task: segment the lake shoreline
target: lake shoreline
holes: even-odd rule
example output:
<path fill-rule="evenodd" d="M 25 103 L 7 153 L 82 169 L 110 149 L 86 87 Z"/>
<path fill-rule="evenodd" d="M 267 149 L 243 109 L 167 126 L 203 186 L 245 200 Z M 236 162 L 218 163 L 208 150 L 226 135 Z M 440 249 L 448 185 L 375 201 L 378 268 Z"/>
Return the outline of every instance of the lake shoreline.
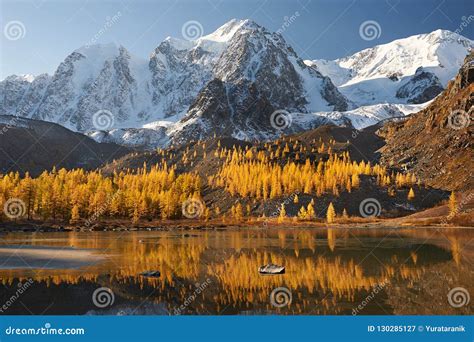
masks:
<path fill-rule="evenodd" d="M 290 219 L 285 222 L 252 221 L 223 223 L 221 220 L 204 222 L 197 220 L 155 221 L 146 222 L 133 225 L 127 220 L 99 221 L 91 225 L 81 224 L 74 225 L 39 221 L 0 222 L 0 233 L 15 232 L 23 232 L 27 233 L 36 232 L 64 232 L 115 231 L 119 232 L 128 231 L 191 231 L 195 230 L 199 231 L 212 230 L 237 230 L 250 229 L 261 230 L 285 228 L 312 229 L 392 229 L 415 228 L 450 229 L 470 229 L 474 228 L 473 226 L 466 226 L 443 224 L 437 224 L 421 222 L 407 222 L 401 218 L 394 219 L 382 219 L 370 221 L 358 220 L 355 222 L 337 222 L 329 224 L 322 222 L 292 222 Z"/>
<path fill-rule="evenodd" d="M 385 229 L 418 228 L 448 229 L 459 228 L 465 229 L 474 228 L 474 207 L 464 205 L 464 212 L 458 211 L 456 215 L 451 217 L 447 203 L 441 205 L 404 216 L 391 217 L 383 216 L 373 216 L 365 217 L 355 216 L 343 217 L 338 215 L 333 223 L 327 223 L 325 218 L 319 217 L 311 221 L 300 221 L 288 216 L 282 223 L 276 216 L 262 217 L 245 217 L 240 220 L 229 218 L 213 218 L 205 220 L 198 217 L 193 219 L 170 219 L 166 220 L 158 219 L 141 219 L 136 223 L 132 223 L 130 218 L 100 218 L 92 216 L 88 219 L 81 219 L 73 223 L 65 221 L 45 220 L 28 220 L 24 217 L 15 221 L 6 221 L 0 222 L 0 233 L 9 232 L 46 232 L 77 231 L 181 231 L 204 230 L 215 230 L 268 229 L 288 228 L 311 229 L 325 229 L 329 228 L 346 229 L 356 228 L 361 229 Z"/>

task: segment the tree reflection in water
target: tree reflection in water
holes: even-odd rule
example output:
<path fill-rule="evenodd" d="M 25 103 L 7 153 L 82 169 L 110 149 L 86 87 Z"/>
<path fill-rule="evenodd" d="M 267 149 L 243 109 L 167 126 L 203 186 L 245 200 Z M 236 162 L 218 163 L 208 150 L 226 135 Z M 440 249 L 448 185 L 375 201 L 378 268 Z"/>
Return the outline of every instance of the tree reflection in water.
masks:
<path fill-rule="evenodd" d="M 414 287 L 426 277 L 447 267 L 455 274 L 454 268 L 472 270 L 463 259 L 463 253 L 471 253 L 472 246 L 464 243 L 470 240 L 472 234 L 455 231 L 442 232 L 447 238 L 435 231 L 400 229 L 394 233 L 371 230 L 340 230 L 331 228 L 324 230 L 302 230 L 288 229 L 268 230 L 212 231 L 187 233 L 165 232 L 129 232 L 125 234 L 114 232 L 79 233 L 8 234 L 4 240 L 9 245 L 23 243 L 34 246 L 68 247 L 93 249 L 107 256 L 105 262 L 74 270 L 0 270 L 1 280 L 6 289 L 0 296 L 5 301 L 19 283 L 31 277 L 35 282 L 22 298 L 22 302 L 34 311 L 50 305 L 47 314 L 86 313 L 94 308 L 90 298 L 92 291 L 99 286 L 110 287 L 114 292 L 118 306 L 140 307 L 144 303 L 161 304 L 171 313 L 192 295 L 192 299 L 181 314 L 240 314 L 244 313 L 313 314 L 349 314 L 377 285 L 385 284 L 375 299 L 364 309 L 363 314 L 392 314 L 398 311 L 398 297 L 404 296 L 403 289 Z M 293 298 L 291 305 L 280 308 L 273 307 L 269 299 L 270 293 L 276 287 L 286 287 L 291 291 Z M 286 274 L 264 277 L 258 273 L 258 267 L 270 263 L 285 265 Z M 160 270 L 161 278 L 145 278 L 139 274 L 148 270 Z M 20 305 L 12 305 L 9 314 L 29 313 Z M 202 291 L 195 291 L 208 278 L 212 282 Z"/>

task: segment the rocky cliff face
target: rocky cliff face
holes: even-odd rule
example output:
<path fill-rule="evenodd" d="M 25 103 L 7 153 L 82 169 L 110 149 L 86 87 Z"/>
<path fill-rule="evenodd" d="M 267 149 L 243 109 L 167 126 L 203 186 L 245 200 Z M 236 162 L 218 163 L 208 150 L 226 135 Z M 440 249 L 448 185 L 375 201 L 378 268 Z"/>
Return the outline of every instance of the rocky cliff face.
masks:
<path fill-rule="evenodd" d="M 429 101 L 435 97 L 443 91 L 443 87 L 438 77 L 434 74 L 430 72 L 425 71 L 420 67 L 416 72 L 414 76 L 406 83 L 398 89 L 396 93 L 396 97 L 402 99 L 406 99 L 407 103 L 420 104 Z"/>
<path fill-rule="evenodd" d="M 388 166 L 393 166 L 415 172 L 422 180 L 434 187 L 450 190 L 472 190 L 474 186 L 474 180 L 472 176 L 474 165 L 473 137 L 474 129 L 472 122 L 474 111 L 473 107 L 474 103 L 474 53 L 471 53 L 466 59 L 456 78 L 448 84 L 447 89 L 432 102 L 427 108 L 403 121 L 395 123 L 389 123 L 379 130 L 379 134 L 386 139 L 386 144 L 381 150 L 382 154 L 381 162 Z"/>

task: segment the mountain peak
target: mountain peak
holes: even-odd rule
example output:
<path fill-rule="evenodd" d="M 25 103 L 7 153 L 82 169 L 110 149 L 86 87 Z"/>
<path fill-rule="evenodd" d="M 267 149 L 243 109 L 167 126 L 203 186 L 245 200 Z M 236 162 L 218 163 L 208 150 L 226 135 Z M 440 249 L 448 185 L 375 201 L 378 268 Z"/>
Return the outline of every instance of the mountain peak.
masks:
<path fill-rule="evenodd" d="M 462 37 L 462 36 L 456 33 L 449 30 L 443 29 L 438 29 L 426 34 L 427 36 L 443 38 L 447 38 L 455 36 L 456 37 Z"/>
<path fill-rule="evenodd" d="M 444 44 L 449 42 L 453 42 L 462 45 L 466 47 L 473 46 L 474 42 L 468 38 L 465 37 L 458 33 L 443 29 L 439 29 L 423 35 L 418 35 L 423 39 L 433 44 Z"/>
<path fill-rule="evenodd" d="M 262 27 L 253 21 L 249 19 L 239 20 L 241 19 L 232 19 L 221 26 L 213 32 L 198 39 L 198 41 L 226 42 L 230 41 L 237 32 L 244 30 L 252 30 L 257 29 Z"/>
<path fill-rule="evenodd" d="M 212 33 L 204 37 L 210 38 L 208 37 L 216 38 L 220 36 L 223 36 L 227 38 L 231 38 L 239 29 L 253 29 L 262 27 L 252 20 L 248 19 L 236 19 L 234 18 L 229 21 L 217 29 Z"/>
<path fill-rule="evenodd" d="M 120 49 L 126 49 L 112 42 L 110 43 L 101 44 L 85 45 L 73 51 L 79 53 L 83 55 L 94 59 L 99 57 L 104 58 L 116 57 L 119 53 Z"/>
<path fill-rule="evenodd" d="M 210 34 L 201 36 L 195 39 L 187 39 L 172 37 L 168 36 L 158 47 L 158 51 L 166 51 L 170 47 L 174 50 L 181 51 L 199 48 L 205 51 L 220 54 L 226 46 L 238 31 L 247 31 L 256 30 L 262 27 L 250 19 L 232 19 L 218 28 Z"/>

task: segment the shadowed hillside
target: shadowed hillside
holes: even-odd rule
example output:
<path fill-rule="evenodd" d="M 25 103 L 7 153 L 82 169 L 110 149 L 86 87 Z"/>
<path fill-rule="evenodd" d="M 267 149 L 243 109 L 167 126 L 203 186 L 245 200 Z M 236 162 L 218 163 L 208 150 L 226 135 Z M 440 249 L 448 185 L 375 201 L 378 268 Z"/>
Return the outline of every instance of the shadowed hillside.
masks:
<path fill-rule="evenodd" d="M 50 171 L 53 167 L 66 169 L 81 168 L 88 170 L 94 169 L 106 162 L 122 156 L 131 150 L 114 144 L 98 143 L 86 136 L 69 130 L 57 124 L 11 116 L 0 116 L 0 173 L 17 172 L 23 174 L 28 171 L 31 176 L 38 175 L 45 170 Z"/>
<path fill-rule="evenodd" d="M 472 122 L 474 99 L 474 53 L 472 53 L 466 59 L 456 78 L 450 82 L 446 90 L 434 100 L 432 104 L 424 110 L 400 122 L 390 122 L 377 132 L 386 139 L 386 144 L 381 150 L 381 163 L 386 166 L 395 167 L 413 172 L 425 182 L 433 187 L 451 190 L 467 191 L 474 189 L 474 179 L 471 174 L 474 167 L 473 136 L 474 130 Z"/>

